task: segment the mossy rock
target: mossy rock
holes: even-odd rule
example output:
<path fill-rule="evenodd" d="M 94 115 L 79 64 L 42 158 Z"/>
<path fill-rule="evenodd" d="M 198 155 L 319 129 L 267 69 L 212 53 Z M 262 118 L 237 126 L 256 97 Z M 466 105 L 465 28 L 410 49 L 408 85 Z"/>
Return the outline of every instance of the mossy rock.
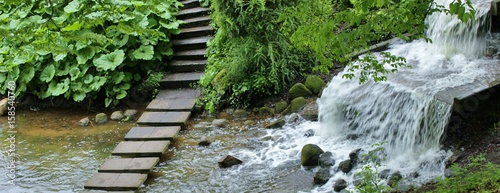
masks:
<path fill-rule="evenodd" d="M 307 103 L 306 99 L 302 97 L 297 97 L 299 98 L 296 98 L 291 101 L 291 106 L 290 104 L 291 110 L 290 108 L 291 112 L 298 112 L 298 110 L 299 110 L 307 104 Z"/>
<path fill-rule="evenodd" d="M 340 162 L 338 167 L 341 171 L 345 173 L 349 173 L 352 169 L 353 168 L 353 164 L 352 164 L 351 160 L 346 160 L 341 162 Z"/>
<path fill-rule="evenodd" d="M 275 109 L 270 107 L 261 107 L 259 110 L 259 115 L 262 116 L 274 115 L 275 113 Z"/>
<path fill-rule="evenodd" d="M 315 94 L 319 94 L 321 91 L 326 85 L 326 84 L 319 76 L 313 75 L 309 75 L 311 76 L 308 76 L 305 82 L 305 86 L 313 93 Z"/>
<path fill-rule="evenodd" d="M 288 103 L 286 101 L 282 101 L 275 104 L 275 113 L 281 113 L 288 107 Z"/>
<path fill-rule="evenodd" d="M 102 113 L 97 113 L 99 114 L 96 114 L 95 118 L 95 122 L 98 124 L 104 124 L 104 123 L 108 122 L 108 118 L 106 114 Z"/>
<path fill-rule="evenodd" d="M 324 151 L 318 146 L 314 144 L 307 144 L 302 148 L 301 153 L 301 165 L 306 166 L 317 166 L 319 157 Z"/>
<path fill-rule="evenodd" d="M 308 89 L 307 88 L 304 84 L 300 83 L 298 83 L 291 87 L 291 88 L 289 91 L 289 96 L 292 100 L 299 97 L 303 97 L 306 98 L 312 96 L 312 92 Z"/>
<path fill-rule="evenodd" d="M 292 114 L 291 107 L 291 105 L 289 105 L 285 108 L 286 109 L 282 111 L 281 114 L 284 115 L 288 115 Z"/>
<path fill-rule="evenodd" d="M 265 125 L 265 128 L 270 129 L 275 128 L 279 128 L 283 127 L 286 123 L 286 121 L 281 119 L 274 121 Z"/>
<path fill-rule="evenodd" d="M 241 109 L 236 109 L 233 113 L 233 117 L 238 118 L 243 118 L 247 116 L 249 114 L 245 111 L 247 110 Z"/>

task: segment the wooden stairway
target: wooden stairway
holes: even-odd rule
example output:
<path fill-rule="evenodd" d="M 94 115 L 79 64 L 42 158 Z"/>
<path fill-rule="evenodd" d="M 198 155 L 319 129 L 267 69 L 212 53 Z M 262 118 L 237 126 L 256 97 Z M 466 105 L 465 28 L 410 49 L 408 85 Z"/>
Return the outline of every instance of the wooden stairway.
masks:
<path fill-rule="evenodd" d="M 189 118 L 197 100 L 200 94 L 199 90 L 191 88 L 191 84 L 199 81 L 207 62 L 206 57 L 206 45 L 214 31 L 210 25 L 209 8 L 200 7 L 198 0 L 184 0 L 182 10 L 178 13 L 177 18 L 186 22 L 181 27 L 182 32 L 178 35 L 172 37 L 173 49 L 175 53 L 167 68 L 168 72 L 160 83 L 162 89 L 154 100 L 147 106 L 146 110 L 136 122 L 141 126 L 132 128 L 129 132 L 113 151 L 111 154 L 122 158 L 112 158 L 107 160 L 93 177 L 85 184 L 84 189 L 115 191 L 130 191 L 137 190 L 147 178 L 147 174 L 157 165 L 162 154 L 167 150 L 171 140 L 176 136 Z"/>

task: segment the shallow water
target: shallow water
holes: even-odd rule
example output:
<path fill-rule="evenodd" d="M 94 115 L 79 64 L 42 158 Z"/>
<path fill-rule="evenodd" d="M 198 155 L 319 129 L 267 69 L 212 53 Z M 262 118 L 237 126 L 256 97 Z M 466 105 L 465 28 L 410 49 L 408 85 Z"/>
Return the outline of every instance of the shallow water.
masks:
<path fill-rule="evenodd" d="M 136 123 L 122 123 L 111 121 L 105 124 L 86 127 L 78 126 L 77 121 L 87 116 L 92 117 L 96 113 L 88 113 L 75 109 L 51 109 L 35 112 L 28 110 L 16 110 L 17 133 L 15 137 L 16 143 L 16 170 L 15 185 L 8 184 L 9 179 L 7 175 L 10 158 L 8 152 L 10 143 L 5 139 L 9 138 L 7 131 L 7 117 L 0 117 L 0 146 L 2 150 L 0 157 L 0 192 L 13 192 L 17 193 L 32 192 L 78 192 L 82 190 L 84 184 L 97 170 L 106 158 L 110 157 L 111 152 L 118 142 L 122 140 L 126 133 Z"/>

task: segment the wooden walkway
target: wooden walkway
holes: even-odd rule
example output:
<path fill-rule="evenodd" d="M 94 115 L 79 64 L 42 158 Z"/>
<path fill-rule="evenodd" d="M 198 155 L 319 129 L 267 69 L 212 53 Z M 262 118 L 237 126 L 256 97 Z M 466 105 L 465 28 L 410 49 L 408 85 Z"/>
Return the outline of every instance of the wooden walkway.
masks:
<path fill-rule="evenodd" d="M 112 152 L 112 156 L 120 156 L 120 158 L 111 158 L 105 161 L 95 174 L 85 183 L 84 188 L 91 190 L 98 190 L 129 193 L 139 189 L 146 180 L 148 175 L 160 161 L 160 157 L 166 152 L 172 140 L 178 133 L 189 118 L 197 100 L 200 94 L 198 90 L 190 88 L 191 84 L 197 82 L 203 74 L 206 63 L 206 44 L 213 34 L 213 30 L 209 25 L 210 20 L 209 9 L 200 7 L 198 0 L 183 0 L 184 8 L 178 13 L 177 18 L 188 22 L 181 27 L 182 33 L 172 38 L 173 48 L 175 52 L 173 60 L 169 62 L 168 73 L 160 83 L 162 89 L 154 100 L 150 102 L 145 111 L 137 121 L 140 127 L 134 127 L 124 136 L 124 141 L 120 142 Z"/>

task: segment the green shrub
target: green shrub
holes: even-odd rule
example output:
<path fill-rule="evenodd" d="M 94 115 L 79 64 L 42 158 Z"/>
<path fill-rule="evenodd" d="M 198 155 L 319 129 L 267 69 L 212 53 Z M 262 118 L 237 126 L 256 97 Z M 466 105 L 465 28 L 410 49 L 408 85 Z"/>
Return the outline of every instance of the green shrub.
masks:
<path fill-rule="evenodd" d="M 5 94 L 8 81 L 15 81 L 17 85 L 16 95 L 31 93 L 41 98 L 63 96 L 78 102 L 101 95 L 105 95 L 105 105 L 116 104 L 127 95 L 132 86 L 137 85 L 149 71 L 161 71 L 167 58 L 173 54 L 169 40 L 170 35 L 180 33 L 178 27 L 181 22 L 175 19 L 178 8 L 183 5 L 175 0 L 152 0 L 146 1 L 124 0 L 111 0 L 107 1 L 95 0 L 37 0 L 15 1 L 0 0 L 0 94 Z"/>

